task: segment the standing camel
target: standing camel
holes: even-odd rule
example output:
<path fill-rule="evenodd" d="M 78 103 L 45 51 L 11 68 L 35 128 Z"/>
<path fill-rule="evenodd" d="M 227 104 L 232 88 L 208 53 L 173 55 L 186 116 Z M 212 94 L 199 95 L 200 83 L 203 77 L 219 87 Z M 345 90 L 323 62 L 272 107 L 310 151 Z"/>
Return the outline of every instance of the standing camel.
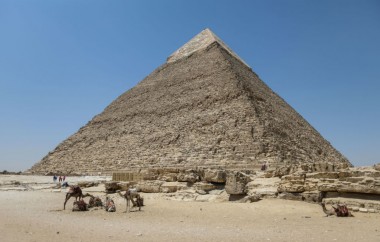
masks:
<path fill-rule="evenodd" d="M 64 205 L 64 209 L 65 211 L 65 206 L 67 202 L 71 197 L 75 197 L 76 202 L 77 200 L 88 196 L 93 196 L 88 193 L 84 194 L 83 195 L 81 188 L 79 186 L 75 185 L 70 185 L 68 191 L 67 191 L 65 200 Z"/>
<path fill-rule="evenodd" d="M 119 191 L 121 190 L 117 191 L 119 195 L 126 199 L 126 211 L 124 212 L 129 212 L 130 210 L 130 202 L 132 202 L 133 206 L 131 207 L 136 207 L 136 204 L 139 208 L 139 211 L 141 211 L 141 206 L 143 206 L 143 199 L 139 194 L 136 189 L 129 189 L 123 194 Z M 134 200 L 135 198 L 136 200 L 136 201 Z"/>

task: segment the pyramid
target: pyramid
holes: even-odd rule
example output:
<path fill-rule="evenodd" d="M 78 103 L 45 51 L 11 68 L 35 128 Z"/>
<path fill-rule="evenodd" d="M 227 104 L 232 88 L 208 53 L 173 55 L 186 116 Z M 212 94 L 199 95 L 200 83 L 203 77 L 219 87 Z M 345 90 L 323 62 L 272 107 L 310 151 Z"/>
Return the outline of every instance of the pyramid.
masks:
<path fill-rule="evenodd" d="M 209 29 L 205 29 L 170 56 L 165 63 L 131 89 L 125 92 L 74 134 L 60 144 L 29 170 L 32 173 L 60 172 L 67 174 L 94 171 L 113 171 L 137 168 L 162 167 L 255 167 L 266 161 L 275 166 L 319 162 L 344 163 L 351 166 L 348 160 L 327 141 L 299 114 L 261 80 L 246 63 L 213 33 Z"/>

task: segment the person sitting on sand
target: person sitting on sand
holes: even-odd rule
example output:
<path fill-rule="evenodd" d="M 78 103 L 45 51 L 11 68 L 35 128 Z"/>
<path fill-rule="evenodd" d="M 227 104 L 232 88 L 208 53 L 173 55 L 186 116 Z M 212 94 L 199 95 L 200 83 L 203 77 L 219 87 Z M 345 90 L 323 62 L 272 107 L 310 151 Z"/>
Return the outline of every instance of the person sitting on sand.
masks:
<path fill-rule="evenodd" d="M 104 207 L 107 212 L 116 212 L 116 206 L 113 200 L 108 197 L 106 197 L 106 199 Z"/>

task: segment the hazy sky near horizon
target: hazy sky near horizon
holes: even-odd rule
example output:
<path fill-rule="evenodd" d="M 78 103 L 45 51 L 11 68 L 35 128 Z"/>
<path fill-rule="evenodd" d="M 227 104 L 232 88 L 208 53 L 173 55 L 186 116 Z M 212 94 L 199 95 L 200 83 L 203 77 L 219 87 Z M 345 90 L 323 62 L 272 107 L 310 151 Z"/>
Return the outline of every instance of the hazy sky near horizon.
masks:
<path fill-rule="evenodd" d="M 202 30 L 209 27 L 255 71 L 265 83 L 284 99 L 330 142 L 355 165 L 371 165 L 380 161 L 380 1 L 322 0 L 217 1 L 207 0 L 113 1 L 87 0 L 0 0 L 0 170 L 16 171 L 28 169 L 65 139 L 74 133 L 120 95 L 131 88 L 163 63 L 169 55 Z"/>

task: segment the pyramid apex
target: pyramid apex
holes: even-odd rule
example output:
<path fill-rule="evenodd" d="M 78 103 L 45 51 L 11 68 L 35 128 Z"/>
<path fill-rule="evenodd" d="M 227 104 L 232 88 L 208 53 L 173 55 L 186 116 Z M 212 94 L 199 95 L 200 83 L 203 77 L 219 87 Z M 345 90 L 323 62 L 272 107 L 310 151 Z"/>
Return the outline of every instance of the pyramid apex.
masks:
<path fill-rule="evenodd" d="M 213 43 L 216 42 L 218 43 L 233 56 L 239 60 L 244 64 L 249 67 L 250 66 L 246 63 L 235 53 L 217 36 L 208 28 L 206 28 L 177 50 L 171 55 L 167 58 L 167 63 L 171 63 L 188 56 L 195 52 L 199 50 L 204 49 Z"/>

